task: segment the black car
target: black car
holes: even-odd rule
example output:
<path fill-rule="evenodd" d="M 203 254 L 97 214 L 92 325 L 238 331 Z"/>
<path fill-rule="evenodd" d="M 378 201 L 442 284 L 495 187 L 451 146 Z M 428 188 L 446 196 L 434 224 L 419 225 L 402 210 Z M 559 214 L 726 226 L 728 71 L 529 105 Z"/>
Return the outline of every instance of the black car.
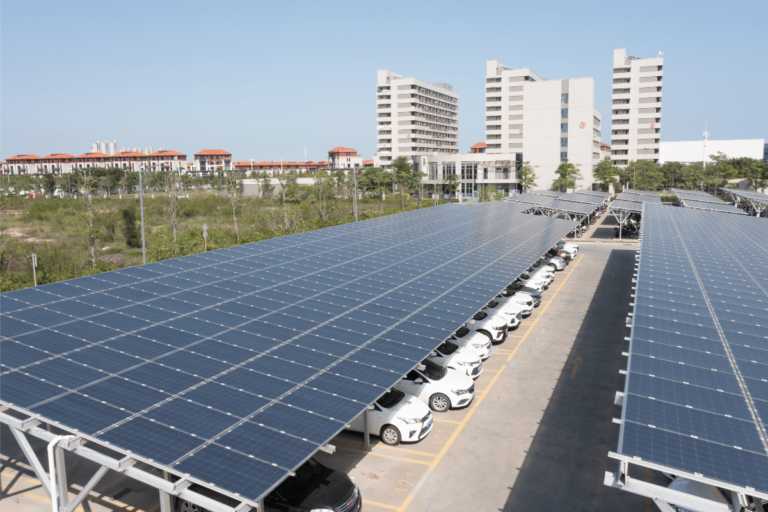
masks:
<path fill-rule="evenodd" d="M 313 510 L 320 510 L 332 512 L 358 512 L 362 510 L 362 498 L 356 485 L 347 475 L 324 466 L 314 459 L 310 459 L 295 471 L 295 476 L 287 478 L 272 492 L 264 498 L 265 512 L 309 512 Z M 179 512 L 207 512 L 202 507 L 177 498 L 175 510 Z M 205 488 L 194 485 L 189 488 L 207 497 L 222 496 Z M 230 499 L 224 499 L 227 506 L 236 507 L 240 502 Z"/>

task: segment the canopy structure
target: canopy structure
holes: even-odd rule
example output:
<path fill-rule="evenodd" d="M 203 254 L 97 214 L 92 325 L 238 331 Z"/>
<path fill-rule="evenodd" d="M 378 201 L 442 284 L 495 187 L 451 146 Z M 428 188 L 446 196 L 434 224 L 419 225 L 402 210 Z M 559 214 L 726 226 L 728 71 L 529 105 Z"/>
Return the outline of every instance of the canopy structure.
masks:
<path fill-rule="evenodd" d="M 585 189 L 580 189 L 575 192 L 579 194 L 593 195 L 605 198 L 609 198 L 614 194 L 608 193 L 610 192 L 597 191 Z"/>
<path fill-rule="evenodd" d="M 568 193 L 556 191 L 544 190 L 539 190 L 535 191 L 531 191 L 530 194 L 535 195 L 555 198 L 556 199 L 564 200 L 581 203 L 594 204 L 599 204 L 604 202 L 609 196 L 600 196 L 592 194 L 572 193 Z"/>
<path fill-rule="evenodd" d="M 2 294 L 0 304 L 0 403 L 9 409 L 0 414 L 0 422 L 9 425 L 42 483 L 48 480 L 25 436 L 54 439 L 45 426 L 54 426 L 71 436 L 57 450 L 68 449 L 102 465 L 93 482 L 111 468 L 161 490 L 162 504 L 173 494 L 214 512 L 231 512 L 235 509 L 189 489 L 194 483 L 241 503 L 236 510 L 261 509 L 264 497 L 351 422 L 576 225 L 572 221 L 521 214 L 528 206 L 495 201 L 476 206 L 445 205 L 198 254 Z M 66 484 L 60 498 L 66 506 Z"/>
<path fill-rule="evenodd" d="M 630 330 L 625 389 L 617 395 L 617 404 L 622 405 L 621 419 L 613 420 L 621 425 L 617 452 L 608 455 L 621 462 L 617 473 L 606 472 L 604 484 L 653 498 L 662 510 L 672 510 L 671 505 L 692 510 L 735 510 L 719 503 L 631 478 L 628 470 L 633 464 L 732 491 L 735 504 L 746 505 L 753 499 L 768 499 L 768 435 L 764 418 L 768 418 L 768 388 L 765 377 L 768 366 L 768 278 L 763 270 L 768 256 L 768 224 L 755 218 L 647 203 L 643 207 L 643 224 L 631 316 L 627 318 Z"/>
<path fill-rule="evenodd" d="M 764 212 L 768 212 L 768 195 L 763 193 L 725 188 L 719 188 L 723 195 L 728 195 L 730 199 L 734 202 L 734 205 L 748 211 L 753 213 L 760 218 Z"/>
<path fill-rule="evenodd" d="M 741 209 L 711 195 L 704 192 L 680 190 L 681 189 L 671 189 L 677 198 L 680 205 L 686 208 L 690 208 L 745 215 L 747 214 Z"/>
<path fill-rule="evenodd" d="M 533 214 L 550 216 L 559 216 L 568 220 L 575 220 L 579 222 L 579 225 L 586 225 L 589 221 L 591 216 L 600 208 L 600 204 L 592 204 L 569 201 L 549 196 L 530 194 L 522 194 L 505 199 L 507 201 L 530 205 L 526 211 Z"/>

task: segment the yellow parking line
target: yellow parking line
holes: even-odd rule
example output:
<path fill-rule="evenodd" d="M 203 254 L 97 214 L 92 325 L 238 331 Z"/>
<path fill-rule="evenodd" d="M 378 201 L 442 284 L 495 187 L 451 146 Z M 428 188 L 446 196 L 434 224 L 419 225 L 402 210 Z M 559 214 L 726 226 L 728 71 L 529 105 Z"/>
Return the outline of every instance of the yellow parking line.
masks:
<path fill-rule="evenodd" d="M 415 463 L 429 466 L 432 463 L 413 459 L 407 458 L 390 455 L 376 452 L 377 451 L 367 451 L 358 449 L 354 449 L 341 446 L 337 446 L 338 449 L 349 452 L 359 453 L 392 459 Z M 431 457 L 435 457 L 432 454 Z"/>
<path fill-rule="evenodd" d="M 440 462 L 470 419 L 475 411 L 501 375 L 503 371 L 508 367 L 505 363 L 498 371 L 494 377 L 487 386 L 484 394 L 476 399 L 472 407 L 462 421 L 458 422 L 458 426 L 453 433 L 429 467 L 428 471 L 432 471 Z M 531 330 L 538 320 L 541 315 L 536 319 L 528 330 L 508 357 L 507 362 L 509 362 L 516 354 L 521 345 L 525 342 Z M 397 508 L 398 512 L 404 512 L 416 494 L 412 491 L 402 504 Z M 560 285 L 551 298 L 550 302 L 556 297 L 572 272 L 582 259 L 580 259 L 574 265 L 571 272 L 562 281 Z M 422 476 L 419 486 L 424 482 L 426 478 Z M 546 309 L 546 305 L 541 311 L 542 315 Z M 434 421 L 451 421 L 449 420 L 436 420 Z"/>
<path fill-rule="evenodd" d="M 391 510 L 399 510 L 399 507 L 380 503 L 364 499 L 361 501 L 366 505 L 378 507 Z"/>
<path fill-rule="evenodd" d="M 433 421 L 438 422 L 450 423 L 455 424 L 461 424 L 461 422 L 459 421 L 443 419 L 435 418 L 434 417 Z"/>

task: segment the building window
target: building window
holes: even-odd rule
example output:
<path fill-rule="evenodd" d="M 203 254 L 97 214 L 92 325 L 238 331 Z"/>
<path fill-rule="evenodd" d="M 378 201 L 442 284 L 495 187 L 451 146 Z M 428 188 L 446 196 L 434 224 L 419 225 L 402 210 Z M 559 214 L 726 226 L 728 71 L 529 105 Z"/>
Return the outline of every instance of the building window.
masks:
<path fill-rule="evenodd" d="M 463 179 L 473 180 L 477 178 L 477 163 L 461 163 L 461 174 L 460 178 Z"/>
<path fill-rule="evenodd" d="M 566 137 L 561 137 L 560 140 L 560 147 L 568 147 L 568 138 Z"/>
<path fill-rule="evenodd" d="M 429 179 L 432 180 L 437 180 L 438 178 L 438 164 L 436 163 L 430 163 L 429 166 Z"/>
<path fill-rule="evenodd" d="M 561 118 L 568 118 L 568 108 L 564 108 L 562 109 L 561 110 Z"/>
<path fill-rule="evenodd" d="M 561 161 L 565 159 L 567 159 L 567 152 L 560 152 L 560 155 Z"/>
<path fill-rule="evenodd" d="M 561 123 L 561 132 L 563 133 L 567 133 L 568 131 L 568 123 Z"/>
<path fill-rule="evenodd" d="M 567 93 L 562 93 L 561 96 L 561 103 L 564 104 L 568 104 L 569 94 Z"/>
<path fill-rule="evenodd" d="M 456 174 L 455 163 L 443 163 L 442 166 L 442 177 L 444 178 L 451 174 Z"/>

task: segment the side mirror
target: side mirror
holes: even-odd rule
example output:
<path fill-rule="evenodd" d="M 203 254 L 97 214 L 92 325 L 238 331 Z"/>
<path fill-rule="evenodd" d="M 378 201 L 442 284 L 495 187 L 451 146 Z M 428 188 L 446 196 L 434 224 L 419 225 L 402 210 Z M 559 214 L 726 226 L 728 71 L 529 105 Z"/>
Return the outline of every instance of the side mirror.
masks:
<path fill-rule="evenodd" d="M 417 384 L 423 384 L 424 380 L 423 379 L 419 377 L 420 378 L 417 378 L 413 381 Z"/>
<path fill-rule="evenodd" d="M 437 357 L 440 355 L 435 351 L 434 350 L 431 354 L 432 357 Z"/>

